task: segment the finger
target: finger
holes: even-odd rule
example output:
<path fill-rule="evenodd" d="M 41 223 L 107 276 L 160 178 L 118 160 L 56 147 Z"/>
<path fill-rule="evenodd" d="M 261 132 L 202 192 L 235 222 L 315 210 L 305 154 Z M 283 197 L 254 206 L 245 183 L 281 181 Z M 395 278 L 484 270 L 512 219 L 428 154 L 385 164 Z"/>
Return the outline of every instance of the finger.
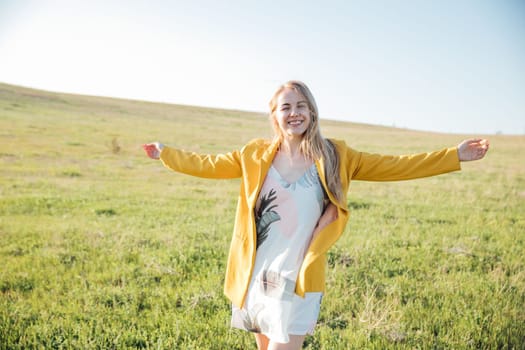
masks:
<path fill-rule="evenodd" d="M 478 145 L 478 148 L 485 150 L 484 151 L 488 150 L 489 146 L 488 142 L 485 141 L 487 140 L 485 140 L 481 141 Z"/>
<path fill-rule="evenodd" d="M 480 159 L 484 157 L 487 152 L 487 149 L 485 148 L 480 148 L 477 153 L 478 159 Z"/>
<path fill-rule="evenodd" d="M 477 146 L 482 146 L 483 144 L 483 140 L 481 139 L 476 139 L 470 144 L 475 146 L 479 147 Z"/>

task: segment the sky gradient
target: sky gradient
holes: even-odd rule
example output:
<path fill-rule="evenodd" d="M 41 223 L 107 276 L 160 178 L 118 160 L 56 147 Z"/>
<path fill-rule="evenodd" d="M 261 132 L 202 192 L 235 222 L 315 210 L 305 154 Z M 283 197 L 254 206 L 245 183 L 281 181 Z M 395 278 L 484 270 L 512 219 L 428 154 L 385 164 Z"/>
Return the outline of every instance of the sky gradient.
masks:
<path fill-rule="evenodd" d="M 366 1 L 157 1 L 104 1 L 0 0 L 0 82 L 57 91 L 263 112 L 267 112 L 269 99 L 279 84 L 291 79 L 300 79 L 308 84 L 316 98 L 321 118 L 341 120 L 430 131 L 472 134 L 525 134 L 525 0 Z"/>

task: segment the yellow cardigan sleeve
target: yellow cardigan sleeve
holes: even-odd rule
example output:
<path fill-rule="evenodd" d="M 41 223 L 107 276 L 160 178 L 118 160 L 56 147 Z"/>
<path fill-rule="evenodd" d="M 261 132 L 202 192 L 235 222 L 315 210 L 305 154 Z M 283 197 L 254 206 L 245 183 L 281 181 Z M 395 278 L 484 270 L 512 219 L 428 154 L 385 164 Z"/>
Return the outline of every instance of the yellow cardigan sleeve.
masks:
<path fill-rule="evenodd" d="M 177 172 L 199 177 L 214 179 L 227 179 L 238 178 L 242 176 L 242 170 L 239 150 L 224 154 L 212 155 L 202 155 L 192 152 L 185 151 L 165 146 L 162 150 L 160 155 L 160 159 L 165 166 Z"/>
<path fill-rule="evenodd" d="M 461 169 L 456 147 L 452 147 L 443 150 L 427 153 L 422 153 L 410 155 L 394 156 L 390 156 L 360 152 L 356 154 L 351 165 L 352 170 L 352 179 L 374 181 L 393 181 L 414 179 L 441 174 Z"/>

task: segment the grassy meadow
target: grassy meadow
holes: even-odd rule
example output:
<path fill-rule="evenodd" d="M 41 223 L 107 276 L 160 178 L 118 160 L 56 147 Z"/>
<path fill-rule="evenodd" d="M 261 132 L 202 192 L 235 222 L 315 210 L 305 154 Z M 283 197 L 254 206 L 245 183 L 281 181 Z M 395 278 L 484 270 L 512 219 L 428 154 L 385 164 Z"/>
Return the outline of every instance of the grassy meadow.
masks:
<path fill-rule="evenodd" d="M 206 180 L 175 174 L 144 155 L 140 144 L 157 140 L 166 144 L 203 153 L 227 152 L 256 137 L 271 137 L 271 129 L 265 114 L 52 93 L 0 84 L 0 333 L 0 349 L 255 349 L 253 335 L 229 328 L 230 304 L 221 291 L 239 184 L 238 180 Z M 425 179 L 393 183 L 352 182 L 349 198 L 351 217 L 344 236 L 328 254 L 328 285 L 315 335 L 306 339 L 305 349 L 525 349 L 525 136 L 490 135 L 491 149 L 484 161 L 463 164 L 463 171 Z M 401 154 L 438 149 L 456 144 L 469 135 L 441 134 L 322 120 L 323 135 L 344 140 L 354 148 L 375 153 Z"/>

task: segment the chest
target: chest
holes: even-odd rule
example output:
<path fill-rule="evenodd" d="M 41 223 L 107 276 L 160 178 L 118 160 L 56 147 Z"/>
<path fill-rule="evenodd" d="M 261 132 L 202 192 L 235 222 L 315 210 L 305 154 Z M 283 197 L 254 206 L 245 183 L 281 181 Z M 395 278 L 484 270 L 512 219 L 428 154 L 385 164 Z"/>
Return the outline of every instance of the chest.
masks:
<path fill-rule="evenodd" d="M 300 179 L 309 168 L 313 165 L 313 161 L 303 158 L 291 159 L 282 155 L 278 153 L 274 159 L 272 165 L 277 171 L 284 180 L 289 183 L 293 183 Z"/>

